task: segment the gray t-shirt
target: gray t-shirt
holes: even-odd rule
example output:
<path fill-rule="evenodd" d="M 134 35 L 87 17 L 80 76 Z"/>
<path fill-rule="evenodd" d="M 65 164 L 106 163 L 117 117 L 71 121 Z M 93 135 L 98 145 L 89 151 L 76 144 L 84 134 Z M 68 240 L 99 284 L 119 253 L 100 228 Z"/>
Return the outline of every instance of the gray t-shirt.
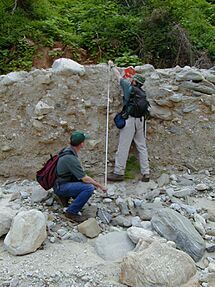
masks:
<path fill-rule="evenodd" d="M 77 153 L 71 148 L 74 154 L 67 154 L 59 158 L 57 165 L 57 181 L 60 182 L 76 182 L 81 181 L 81 180 L 86 174 L 83 169 L 79 160 Z"/>

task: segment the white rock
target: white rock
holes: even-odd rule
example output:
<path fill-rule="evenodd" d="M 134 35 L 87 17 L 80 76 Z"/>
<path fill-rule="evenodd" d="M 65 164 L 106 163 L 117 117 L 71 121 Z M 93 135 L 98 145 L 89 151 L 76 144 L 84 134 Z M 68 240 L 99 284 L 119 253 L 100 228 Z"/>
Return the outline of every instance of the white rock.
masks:
<path fill-rule="evenodd" d="M 46 221 L 45 217 L 41 211 L 35 210 L 31 210 L 27 211 L 23 211 L 19 213 L 15 216 L 10 230 L 5 238 L 4 243 L 6 250 L 10 253 L 14 255 L 22 255 L 30 253 L 36 251 L 41 245 L 47 236 L 46 229 Z"/>
<path fill-rule="evenodd" d="M 36 104 L 35 109 L 35 114 L 38 116 L 45 115 L 54 110 L 54 106 L 51 106 L 49 105 L 45 102 L 41 100 Z"/>
<path fill-rule="evenodd" d="M 76 62 L 70 59 L 62 58 L 55 60 L 52 66 L 52 69 L 53 73 L 62 74 L 76 74 L 83 75 L 85 74 L 85 70 L 84 66 L 83 66 Z"/>
<path fill-rule="evenodd" d="M 141 239 L 147 242 L 152 242 L 153 238 L 152 240 L 154 233 L 152 231 L 143 229 L 144 228 L 135 227 L 131 227 L 127 229 L 127 233 L 129 237 L 135 244 Z"/>
<path fill-rule="evenodd" d="M 202 183 L 198 184 L 197 184 L 195 188 L 197 191 L 204 191 L 208 190 L 208 186 L 206 184 Z"/>

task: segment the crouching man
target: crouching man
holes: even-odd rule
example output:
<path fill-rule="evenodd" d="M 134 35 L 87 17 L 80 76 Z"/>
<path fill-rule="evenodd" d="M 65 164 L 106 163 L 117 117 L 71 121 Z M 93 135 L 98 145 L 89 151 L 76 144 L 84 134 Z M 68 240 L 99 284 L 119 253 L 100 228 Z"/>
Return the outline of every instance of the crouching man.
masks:
<path fill-rule="evenodd" d="M 74 221 L 79 222 L 86 220 L 80 213 L 81 209 L 87 202 L 92 195 L 95 188 L 98 188 L 105 192 L 107 191 L 106 187 L 99 183 L 89 176 L 88 177 L 83 169 L 79 159 L 78 154 L 85 144 L 85 140 L 90 136 L 81 131 L 76 131 L 71 134 L 70 141 L 70 146 L 63 150 L 64 155 L 59 158 L 57 165 L 57 179 L 54 188 L 54 192 L 58 197 L 61 201 L 64 206 L 68 206 L 66 213 L 66 217 Z M 68 203 L 70 198 L 74 199 L 70 205 Z"/>

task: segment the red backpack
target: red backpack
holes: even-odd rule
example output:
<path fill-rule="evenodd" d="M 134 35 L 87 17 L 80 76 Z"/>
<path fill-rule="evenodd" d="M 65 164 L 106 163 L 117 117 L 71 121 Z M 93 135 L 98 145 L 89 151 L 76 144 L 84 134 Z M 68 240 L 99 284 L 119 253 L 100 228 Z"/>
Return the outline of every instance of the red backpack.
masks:
<path fill-rule="evenodd" d="M 67 154 L 71 154 L 74 155 L 74 152 L 70 149 L 64 149 L 54 156 L 50 155 L 50 159 L 46 162 L 42 168 L 36 172 L 36 179 L 41 186 L 46 190 L 47 190 L 51 189 L 54 185 L 57 178 L 57 174 L 56 169 L 59 158 Z"/>

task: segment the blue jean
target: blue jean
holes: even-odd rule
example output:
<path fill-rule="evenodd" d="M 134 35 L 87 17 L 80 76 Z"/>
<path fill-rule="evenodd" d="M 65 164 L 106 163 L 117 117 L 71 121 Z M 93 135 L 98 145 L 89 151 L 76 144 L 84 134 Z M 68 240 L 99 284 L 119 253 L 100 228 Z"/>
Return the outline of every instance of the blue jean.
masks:
<path fill-rule="evenodd" d="M 92 184 L 85 183 L 81 182 L 66 182 L 64 183 L 56 183 L 54 187 L 54 193 L 59 196 L 64 196 L 62 197 L 71 198 L 71 196 L 74 200 L 69 206 L 66 211 L 66 212 L 74 214 L 77 214 L 82 208 L 86 203 L 88 200 L 92 195 L 95 188 Z"/>

